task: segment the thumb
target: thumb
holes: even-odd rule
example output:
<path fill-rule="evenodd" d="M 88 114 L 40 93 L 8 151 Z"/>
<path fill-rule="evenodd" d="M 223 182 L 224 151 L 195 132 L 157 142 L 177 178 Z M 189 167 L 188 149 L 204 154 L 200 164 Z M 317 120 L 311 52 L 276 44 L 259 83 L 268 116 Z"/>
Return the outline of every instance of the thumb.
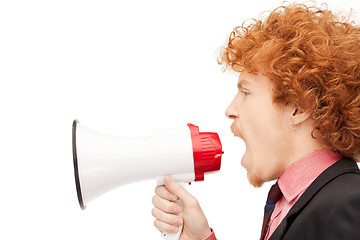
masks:
<path fill-rule="evenodd" d="M 191 200 L 193 198 L 194 198 L 186 189 L 177 182 L 172 179 L 169 175 L 166 175 L 164 178 L 165 187 L 173 194 L 177 196 L 182 202 L 184 204 L 185 204 Z"/>

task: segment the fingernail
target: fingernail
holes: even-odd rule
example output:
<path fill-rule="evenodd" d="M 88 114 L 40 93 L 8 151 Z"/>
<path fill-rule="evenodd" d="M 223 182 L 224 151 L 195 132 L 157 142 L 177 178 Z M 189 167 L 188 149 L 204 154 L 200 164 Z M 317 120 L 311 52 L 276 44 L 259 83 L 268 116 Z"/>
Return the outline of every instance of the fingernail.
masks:
<path fill-rule="evenodd" d="M 177 224 L 181 225 L 182 224 L 182 220 L 183 219 L 179 218 L 178 217 Z"/>
<path fill-rule="evenodd" d="M 170 175 L 168 175 L 170 183 L 171 182 L 173 182 L 173 180 Z"/>
<path fill-rule="evenodd" d="M 181 208 L 179 207 L 174 207 L 174 212 L 180 212 L 181 210 Z"/>

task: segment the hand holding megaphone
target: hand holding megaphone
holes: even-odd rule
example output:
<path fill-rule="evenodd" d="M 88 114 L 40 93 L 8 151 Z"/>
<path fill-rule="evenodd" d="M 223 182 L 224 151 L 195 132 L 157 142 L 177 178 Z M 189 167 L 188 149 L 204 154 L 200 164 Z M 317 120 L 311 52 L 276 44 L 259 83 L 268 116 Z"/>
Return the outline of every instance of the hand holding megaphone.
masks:
<path fill-rule="evenodd" d="M 160 231 L 162 231 L 162 236 L 168 239 L 203 239 L 211 234 L 210 227 L 197 199 L 188 192 L 186 190 L 182 185 L 172 180 L 170 176 L 165 176 L 165 186 L 158 186 L 155 190 L 156 195 L 153 198 L 153 203 L 155 207 L 153 209 L 152 214 L 156 219 L 154 223 L 155 227 Z M 178 205 L 178 200 L 184 202 L 184 206 L 181 206 L 182 210 L 181 215 L 178 214 L 180 210 L 175 210 Z M 179 231 L 169 234 L 165 231 L 173 232 L 177 230 Z M 183 224 L 185 225 L 183 230 Z"/>
<path fill-rule="evenodd" d="M 154 130 L 152 136 L 138 138 L 111 136 L 113 135 L 104 134 L 80 125 L 78 121 L 73 121 L 72 135 L 73 157 L 76 186 L 79 203 L 83 210 L 89 202 L 101 195 L 120 186 L 138 181 L 156 178 L 158 186 L 164 184 L 164 175 L 170 175 L 177 182 L 182 182 L 203 181 L 205 173 L 212 172 L 220 170 L 221 162 L 221 157 L 223 153 L 221 143 L 218 134 L 212 132 L 200 133 L 198 127 L 190 123 L 186 127 L 170 129 L 164 129 Z M 162 236 L 169 240 L 178 239 L 173 235 L 164 233 Z"/>

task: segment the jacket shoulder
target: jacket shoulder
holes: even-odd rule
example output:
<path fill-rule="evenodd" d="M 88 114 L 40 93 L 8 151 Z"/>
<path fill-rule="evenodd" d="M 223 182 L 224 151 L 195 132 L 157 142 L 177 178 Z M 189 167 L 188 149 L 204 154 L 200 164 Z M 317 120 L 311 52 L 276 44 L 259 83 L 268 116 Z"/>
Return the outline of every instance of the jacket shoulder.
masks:
<path fill-rule="evenodd" d="M 353 219 L 356 217 L 360 220 L 360 171 L 355 161 L 351 159 L 342 159 L 324 172 L 312 183 L 288 214 L 280 225 L 278 235 L 275 239 L 353 239 L 348 237 L 338 238 L 329 238 L 335 233 L 345 234 L 347 228 L 355 227 L 359 227 L 359 222 L 344 221 L 347 219 Z M 360 239 L 360 235 L 355 231 L 356 239 Z M 332 227 L 338 223 L 338 227 Z M 342 207 L 346 204 L 346 209 Z"/>
<path fill-rule="evenodd" d="M 330 212 L 325 226 L 323 239 L 330 240 L 340 239 L 344 239 L 351 240 L 360 239 L 360 190 L 356 190 L 345 195 L 340 198 L 333 207 Z"/>

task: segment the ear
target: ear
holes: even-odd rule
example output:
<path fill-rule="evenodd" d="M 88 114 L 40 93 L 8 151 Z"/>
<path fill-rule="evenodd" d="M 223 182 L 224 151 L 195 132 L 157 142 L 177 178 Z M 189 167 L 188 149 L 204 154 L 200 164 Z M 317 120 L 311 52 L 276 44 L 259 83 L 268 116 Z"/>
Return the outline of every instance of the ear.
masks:
<path fill-rule="evenodd" d="M 298 106 L 296 106 L 292 111 L 291 120 L 294 125 L 296 125 L 300 124 L 304 122 L 309 118 L 311 114 L 306 112 L 301 108 Z"/>

